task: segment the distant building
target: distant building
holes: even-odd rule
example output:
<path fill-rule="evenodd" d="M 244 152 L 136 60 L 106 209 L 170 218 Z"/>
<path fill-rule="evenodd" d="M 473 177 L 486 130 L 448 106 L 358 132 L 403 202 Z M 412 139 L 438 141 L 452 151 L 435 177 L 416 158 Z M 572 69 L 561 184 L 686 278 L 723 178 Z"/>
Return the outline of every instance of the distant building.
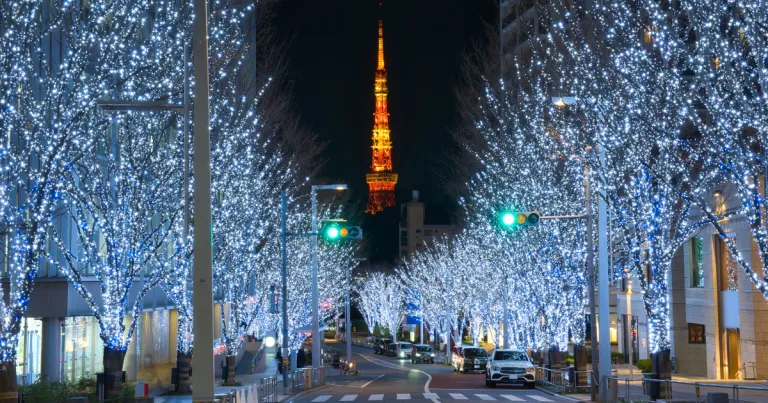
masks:
<path fill-rule="evenodd" d="M 444 224 L 440 225 L 430 224 L 425 224 L 425 208 L 424 203 L 419 201 L 419 192 L 414 189 L 412 200 L 405 203 L 401 204 L 401 211 L 398 237 L 399 241 L 399 261 L 405 260 L 408 256 L 416 251 L 423 249 L 425 245 L 431 245 L 435 239 L 439 239 L 440 237 L 453 235 L 457 230 L 457 226 Z"/>

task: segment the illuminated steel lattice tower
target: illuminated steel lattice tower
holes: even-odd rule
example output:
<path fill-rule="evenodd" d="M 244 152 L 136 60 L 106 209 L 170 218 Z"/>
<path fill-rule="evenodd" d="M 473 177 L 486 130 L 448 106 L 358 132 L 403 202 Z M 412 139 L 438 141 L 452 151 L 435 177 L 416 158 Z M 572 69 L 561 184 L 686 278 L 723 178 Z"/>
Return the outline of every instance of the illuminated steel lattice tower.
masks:
<path fill-rule="evenodd" d="M 390 138 L 390 131 L 388 123 L 387 96 L 387 75 L 384 62 L 383 24 L 379 19 L 378 44 L 378 63 L 375 78 L 374 90 L 375 94 L 375 104 L 374 123 L 372 139 L 372 161 L 371 172 L 366 175 L 366 180 L 369 186 L 369 197 L 366 212 L 374 215 L 387 207 L 391 207 L 395 205 L 394 194 L 395 186 L 399 177 L 392 169 L 392 158 L 391 154 L 392 144 Z"/>

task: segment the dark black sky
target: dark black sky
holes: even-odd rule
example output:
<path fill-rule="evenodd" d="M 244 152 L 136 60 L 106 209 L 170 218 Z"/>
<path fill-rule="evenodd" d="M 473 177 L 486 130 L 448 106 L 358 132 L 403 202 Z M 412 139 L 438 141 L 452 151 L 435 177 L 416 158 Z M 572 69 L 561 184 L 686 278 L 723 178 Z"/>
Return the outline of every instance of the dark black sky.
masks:
<path fill-rule="evenodd" d="M 367 194 L 365 175 L 371 164 L 371 135 L 374 105 L 373 85 L 377 51 L 377 21 L 381 15 L 384 22 L 385 60 L 388 73 L 390 124 L 392 132 L 394 170 L 400 175 L 397 190 L 398 207 L 368 219 L 363 225 L 371 245 L 372 260 L 390 260 L 397 255 L 397 227 L 400 203 L 410 199 L 412 190 L 419 190 L 421 200 L 427 203 L 428 223 L 448 223 L 455 207 L 453 196 L 448 195 L 439 173 L 447 155 L 458 147 L 450 132 L 457 126 L 457 107 L 454 92 L 461 79 L 461 55 L 484 37 L 484 20 L 492 21 L 498 10 L 495 0 L 385 0 L 381 11 L 376 0 L 283 0 L 273 21 L 281 40 L 290 40 L 288 79 L 292 81 L 296 104 L 302 123 L 319 134 L 321 141 L 326 141 L 324 177 L 345 181 L 350 185 L 354 197 L 360 200 L 362 209 Z"/>

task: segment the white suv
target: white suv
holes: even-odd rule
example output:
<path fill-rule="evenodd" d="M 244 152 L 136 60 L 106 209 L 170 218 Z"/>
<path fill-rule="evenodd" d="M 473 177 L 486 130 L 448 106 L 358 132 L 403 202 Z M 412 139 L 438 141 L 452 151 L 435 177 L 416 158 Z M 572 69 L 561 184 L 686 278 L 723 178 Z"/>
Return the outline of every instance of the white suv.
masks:
<path fill-rule="evenodd" d="M 535 388 L 535 379 L 534 375 L 535 369 L 530 359 L 525 352 L 521 350 L 505 349 L 497 349 L 492 354 L 486 366 L 486 386 L 495 387 L 497 383 L 520 384 L 530 389 Z"/>

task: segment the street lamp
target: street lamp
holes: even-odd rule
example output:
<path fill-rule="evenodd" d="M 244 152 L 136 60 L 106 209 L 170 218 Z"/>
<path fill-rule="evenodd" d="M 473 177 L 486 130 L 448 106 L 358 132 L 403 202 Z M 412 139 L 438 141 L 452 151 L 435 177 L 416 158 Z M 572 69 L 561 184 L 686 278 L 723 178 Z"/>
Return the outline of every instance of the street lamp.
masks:
<path fill-rule="evenodd" d="M 589 175 L 589 166 L 585 163 L 585 179 L 584 177 L 587 228 L 588 254 L 587 258 L 588 270 L 588 295 L 590 308 L 592 348 L 592 368 L 593 376 L 601 376 L 595 380 L 599 381 L 602 377 L 610 376 L 611 370 L 610 343 L 610 336 L 609 332 L 610 322 L 608 267 L 607 228 L 607 209 L 604 196 L 599 198 L 598 209 L 598 269 L 599 275 L 598 280 L 600 332 L 599 352 L 595 347 L 598 338 L 597 333 L 596 307 L 594 299 L 594 275 L 592 232 L 593 219 Z M 577 98 L 568 96 L 566 97 L 552 97 L 552 104 L 558 108 L 577 103 Z M 604 166 L 605 156 L 605 147 L 599 147 L 598 158 L 600 165 Z M 596 398 L 595 382 L 593 380 L 591 388 L 592 400 Z"/>
<path fill-rule="evenodd" d="M 183 227 L 182 240 L 186 243 L 189 230 L 189 128 L 190 121 L 189 114 L 189 101 L 188 96 L 189 92 L 188 61 L 188 48 L 185 43 L 183 54 L 184 71 L 183 80 L 183 99 L 182 104 L 172 104 L 165 101 L 144 101 L 122 100 L 98 100 L 95 102 L 103 111 L 114 112 L 122 112 L 135 111 L 139 112 L 162 111 L 174 111 L 183 115 L 184 119 L 183 138 L 183 172 L 184 178 L 182 183 L 183 189 L 183 217 L 184 223 Z M 136 345 L 136 354 L 134 354 L 134 371 L 137 371 L 139 363 L 138 345 Z M 137 320 L 140 328 L 142 307 L 139 305 Z M 142 270 L 140 274 L 140 281 L 144 283 L 144 271 Z"/>
<path fill-rule="evenodd" d="M 311 218 L 312 226 L 311 230 L 312 234 L 311 239 L 312 271 L 312 365 L 316 367 L 320 367 L 322 358 L 319 328 L 319 308 L 318 275 L 317 236 L 318 229 L 317 210 L 317 203 L 316 194 L 317 190 L 336 190 L 340 191 L 348 189 L 347 184 L 333 184 L 329 185 L 311 185 L 311 199 L 312 209 Z"/>

